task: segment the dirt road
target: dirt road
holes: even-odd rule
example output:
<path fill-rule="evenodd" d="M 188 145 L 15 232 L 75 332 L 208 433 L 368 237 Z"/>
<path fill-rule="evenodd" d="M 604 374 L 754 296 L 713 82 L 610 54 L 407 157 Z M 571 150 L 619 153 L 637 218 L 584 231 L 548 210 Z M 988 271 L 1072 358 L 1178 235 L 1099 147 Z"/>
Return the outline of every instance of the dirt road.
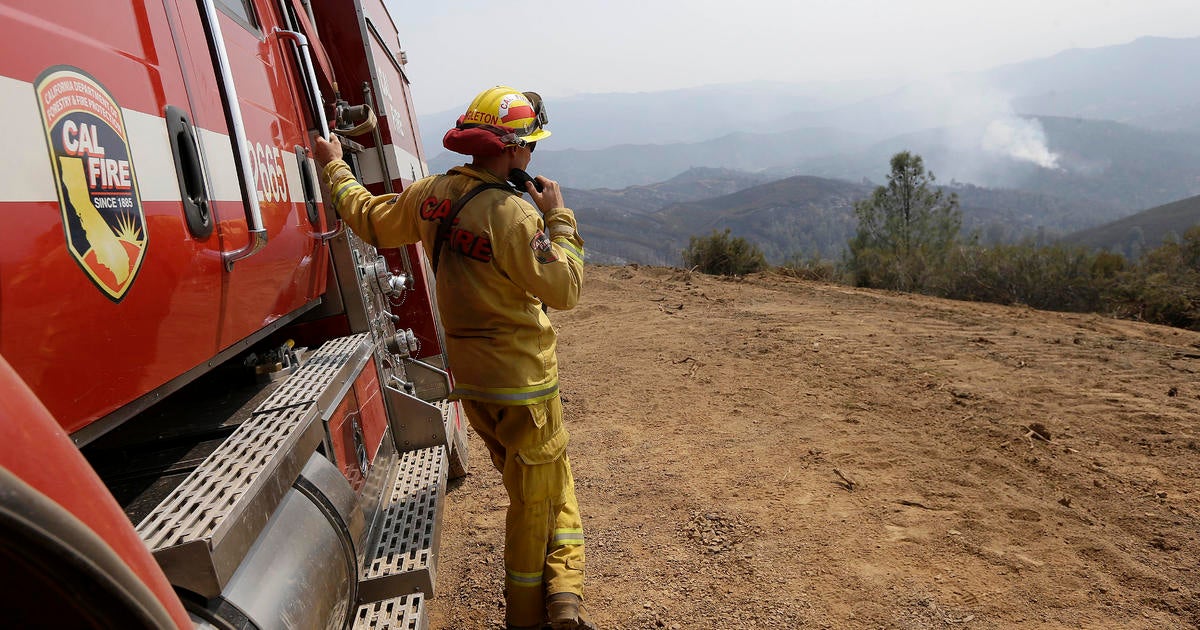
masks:
<path fill-rule="evenodd" d="M 584 302 L 574 311 L 551 313 L 559 332 L 562 387 L 588 547 L 588 604 L 603 629 L 914 628 L 1200 628 L 1200 334 L 1100 317 L 951 301 L 804 282 L 769 274 L 735 282 L 666 268 L 588 267 Z M 502 540 L 505 494 L 478 441 L 472 442 L 472 473 L 449 491 L 432 629 L 502 629 Z"/>

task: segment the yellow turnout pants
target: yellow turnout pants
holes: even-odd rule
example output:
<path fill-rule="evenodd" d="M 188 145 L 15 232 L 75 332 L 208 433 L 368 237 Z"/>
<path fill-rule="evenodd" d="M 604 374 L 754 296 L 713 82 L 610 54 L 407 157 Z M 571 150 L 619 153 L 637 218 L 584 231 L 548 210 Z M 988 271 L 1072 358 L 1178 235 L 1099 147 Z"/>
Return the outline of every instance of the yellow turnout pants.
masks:
<path fill-rule="evenodd" d="M 461 401 L 471 425 L 488 447 L 493 463 L 500 472 L 510 501 L 507 513 L 504 558 L 506 577 L 505 595 L 507 623 L 514 626 L 537 626 L 544 622 L 546 597 L 563 591 L 583 596 L 585 555 L 583 532 L 569 460 L 565 451 L 569 435 L 563 424 L 561 400 L 557 396 L 529 406 L 505 406 L 469 400 Z"/>

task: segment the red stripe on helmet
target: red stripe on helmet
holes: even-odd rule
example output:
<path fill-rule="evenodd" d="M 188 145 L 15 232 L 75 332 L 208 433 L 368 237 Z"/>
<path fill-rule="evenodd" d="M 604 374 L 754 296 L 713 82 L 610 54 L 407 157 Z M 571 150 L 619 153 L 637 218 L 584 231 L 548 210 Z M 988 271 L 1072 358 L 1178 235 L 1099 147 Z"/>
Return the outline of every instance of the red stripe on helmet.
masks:
<path fill-rule="evenodd" d="M 528 105 L 509 106 L 508 114 L 501 119 L 502 122 L 509 122 L 515 120 L 534 118 L 536 114 L 533 108 Z"/>

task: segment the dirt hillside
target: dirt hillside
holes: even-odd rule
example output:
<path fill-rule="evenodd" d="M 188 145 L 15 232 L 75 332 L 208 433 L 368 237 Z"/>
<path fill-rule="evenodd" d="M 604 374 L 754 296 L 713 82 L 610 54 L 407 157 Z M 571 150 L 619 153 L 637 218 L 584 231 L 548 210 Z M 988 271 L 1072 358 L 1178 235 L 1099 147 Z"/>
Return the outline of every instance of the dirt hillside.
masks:
<path fill-rule="evenodd" d="M 588 267 L 584 300 L 575 310 L 550 314 L 560 333 L 562 388 L 587 542 L 589 607 L 602 629 L 949 628 L 1197 628 L 1200 620 L 1200 333 L 1098 317 L 950 301 L 799 281 L 771 274 L 730 281 L 669 268 Z M 472 442 L 472 474 L 450 486 L 436 599 L 431 602 L 433 630 L 502 629 L 504 489 L 477 439 Z"/>

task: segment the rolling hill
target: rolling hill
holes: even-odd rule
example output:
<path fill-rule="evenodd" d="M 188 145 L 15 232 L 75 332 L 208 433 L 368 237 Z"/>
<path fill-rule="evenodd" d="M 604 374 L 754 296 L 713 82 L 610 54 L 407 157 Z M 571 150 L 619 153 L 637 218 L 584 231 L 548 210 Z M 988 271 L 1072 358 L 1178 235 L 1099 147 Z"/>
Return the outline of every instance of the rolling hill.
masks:
<path fill-rule="evenodd" d="M 672 230 L 654 213 L 669 205 L 729 194 L 763 183 L 762 176 L 727 169 L 693 168 L 667 181 L 649 185 L 633 186 L 618 190 L 606 189 L 565 189 L 564 194 L 569 204 L 586 225 L 583 229 L 587 243 L 589 261 L 601 263 L 621 263 L 629 261 L 657 264 L 665 264 L 678 256 L 663 249 L 663 236 Z"/>
<path fill-rule="evenodd" d="M 622 187 L 663 181 L 694 167 L 704 167 L 756 171 L 782 164 L 789 164 L 827 154 L 851 151 L 866 146 L 865 139 L 854 134 L 830 129 L 799 129 L 786 132 L 766 134 L 738 132 L 702 142 L 658 145 L 654 144 L 623 145 L 593 150 L 549 150 L 553 145 L 539 146 L 531 170 L 546 174 L 564 185 L 579 188 Z M 463 161 L 463 156 L 444 152 L 428 164 L 432 172 L 441 172 Z"/>
<path fill-rule="evenodd" d="M 855 202 L 869 195 L 870 188 L 859 184 L 808 176 L 799 176 L 772 182 L 720 197 L 671 205 L 656 213 L 674 236 L 664 243 L 681 251 L 692 235 L 704 235 L 729 228 L 734 235 L 743 237 L 759 246 L 770 261 L 780 262 L 794 253 L 836 255 L 853 234 L 856 224 L 853 208 Z"/>
<path fill-rule="evenodd" d="M 698 170 L 664 184 L 613 191 L 565 190 L 565 197 L 579 219 L 591 261 L 606 263 L 680 264 L 680 254 L 692 237 L 726 229 L 760 246 L 771 263 L 779 263 L 791 256 L 838 258 L 857 227 L 853 203 L 871 194 L 872 186 L 810 176 L 798 176 L 749 186 L 746 176 L 733 171 Z M 1009 242 L 1038 233 L 1051 237 L 1096 224 L 1093 216 L 1119 214 L 1119 207 L 1099 201 L 1083 202 L 1024 191 L 957 185 L 946 188 L 960 197 L 966 232 L 977 232 L 984 243 Z M 702 199 L 688 194 L 689 182 L 701 182 L 709 190 L 731 189 L 730 193 Z M 702 184 L 690 184 L 693 191 Z"/>
<path fill-rule="evenodd" d="M 1065 242 L 1074 243 L 1121 253 L 1127 256 L 1136 256 L 1147 249 L 1157 247 L 1170 235 L 1180 236 L 1189 228 L 1200 225 L 1200 195 L 1160 206 L 1099 226 L 1070 234 L 1063 238 Z"/>
<path fill-rule="evenodd" d="M 679 197 L 651 211 L 630 209 L 614 191 L 565 191 L 567 202 L 574 209 L 587 245 L 589 261 L 608 263 L 679 264 L 681 252 L 691 237 L 729 228 L 737 236 L 744 237 L 759 245 L 773 262 L 779 262 L 794 252 L 837 254 L 854 226 L 853 202 L 869 194 L 869 187 L 841 181 L 812 177 L 793 177 L 783 180 L 768 182 L 707 199 L 689 200 Z"/>
<path fill-rule="evenodd" d="M 665 181 L 650 184 L 630 186 L 619 190 L 602 188 L 596 189 L 569 189 L 569 195 L 573 206 L 582 205 L 588 207 L 613 206 L 637 213 L 648 213 L 655 212 L 672 203 L 695 201 L 729 194 L 771 181 L 760 174 L 730 169 L 695 167 Z"/>

